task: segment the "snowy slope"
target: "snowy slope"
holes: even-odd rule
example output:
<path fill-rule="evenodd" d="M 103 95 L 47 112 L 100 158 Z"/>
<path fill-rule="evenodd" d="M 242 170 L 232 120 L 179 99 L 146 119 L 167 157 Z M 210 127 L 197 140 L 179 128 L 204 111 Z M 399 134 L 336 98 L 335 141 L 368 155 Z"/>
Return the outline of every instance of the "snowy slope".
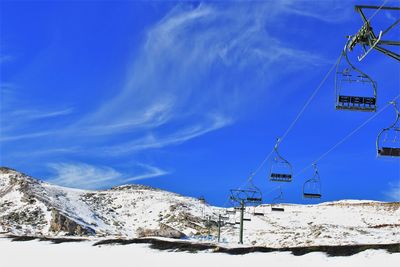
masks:
<path fill-rule="evenodd" d="M 263 212 L 265 216 L 253 216 L 254 208 L 249 208 L 246 210 L 251 221 L 245 223 L 245 243 L 254 245 L 276 247 L 308 246 L 323 245 L 368 244 L 393 243 L 400 243 L 400 203 L 392 203 L 365 201 L 356 201 L 352 200 L 317 204 L 319 205 L 303 205 L 283 204 L 279 205 L 284 208 L 285 212 L 277 212 L 271 211 L 270 205 L 265 205 L 255 208 L 257 213 Z M 235 230 L 227 228 L 227 241 L 232 242 L 238 238 L 233 236 Z"/>
<path fill-rule="evenodd" d="M 0 168 L 0 232 L 19 235 L 49 236 L 54 237 L 68 235 L 81 236 L 87 238 L 130 238 L 146 236 L 160 236 L 176 238 L 186 237 L 195 241 L 204 240 L 206 235 L 215 238 L 217 231 L 216 217 L 221 213 L 231 224 L 222 225 L 221 236 L 226 246 L 237 246 L 239 228 L 235 221 L 239 221 L 239 212 L 228 214 L 227 209 L 209 206 L 196 199 L 140 185 L 132 185 L 122 186 L 102 191 L 79 190 L 57 186 L 36 180 L 13 170 L 6 168 Z M 281 204 L 285 212 L 272 212 L 269 204 L 256 207 L 247 207 L 245 216 L 251 221 L 245 221 L 245 245 L 280 247 L 323 245 L 400 243 L 400 203 L 391 203 L 367 201 L 346 200 L 337 202 L 329 202 L 316 205 L 303 205 Z M 263 213 L 263 217 L 255 213 Z"/>
<path fill-rule="evenodd" d="M 56 236 L 68 234 L 73 235 L 91 235 L 109 237 L 135 237 L 148 234 L 161 229 L 166 229 L 164 235 L 174 233 L 174 229 L 186 235 L 200 234 L 207 231 L 205 225 L 207 221 L 202 219 L 202 214 L 216 214 L 218 209 L 209 207 L 196 199 L 183 197 L 172 193 L 138 185 L 123 186 L 103 191 L 94 191 L 82 190 L 60 187 L 36 180 L 10 169 L 0 168 L 0 231 L 20 235 L 33 235 Z"/>
<path fill-rule="evenodd" d="M 120 246 L 93 246 L 93 242 L 65 243 L 54 245 L 48 242 L 39 241 L 15 242 L 0 238 L 0 251 L 2 252 L 0 260 L 2 266 L 54 267 L 87 266 L 105 267 L 114 266 L 137 266 L 156 267 L 163 266 L 186 267 L 223 266 L 236 267 L 265 265 L 276 267 L 297 267 L 301 266 L 314 267 L 374 267 L 383 265 L 387 267 L 397 267 L 400 260 L 400 253 L 389 253 L 384 250 L 367 250 L 351 256 L 343 257 L 330 257 L 321 252 L 314 252 L 299 256 L 293 255 L 289 252 L 251 253 L 243 255 L 230 255 L 222 253 L 211 253 L 201 252 L 197 253 L 162 251 L 151 249 L 147 244 L 135 244 Z"/>

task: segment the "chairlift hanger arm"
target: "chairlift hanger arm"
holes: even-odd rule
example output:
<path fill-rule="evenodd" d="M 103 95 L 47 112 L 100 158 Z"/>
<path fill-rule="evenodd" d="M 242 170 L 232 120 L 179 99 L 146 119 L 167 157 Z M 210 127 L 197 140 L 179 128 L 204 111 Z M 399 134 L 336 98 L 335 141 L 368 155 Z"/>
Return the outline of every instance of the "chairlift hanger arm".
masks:
<path fill-rule="evenodd" d="M 396 118 L 393 124 L 387 128 L 395 128 L 395 127 L 399 121 L 400 117 L 400 112 L 398 108 L 397 107 L 397 103 L 395 101 L 391 101 L 390 104 L 392 104 L 395 110 L 396 114 Z"/>
<path fill-rule="evenodd" d="M 291 165 L 286 159 L 282 157 L 278 150 L 279 145 L 281 140 L 280 138 L 277 138 L 277 141 L 274 147 L 274 150 L 278 158 L 283 161 L 291 167 Z"/>
<path fill-rule="evenodd" d="M 350 62 L 346 48 L 347 47 L 350 45 L 351 45 L 352 40 L 350 38 L 349 40 L 345 47 L 343 51 L 345 58 L 345 59 L 352 69 L 356 71 L 366 78 L 371 82 L 374 92 L 374 98 L 376 98 L 377 92 L 376 92 L 377 90 L 375 81 L 373 81 L 371 77 L 359 69 L 357 68 Z M 387 51 L 390 52 L 392 51 Z"/>

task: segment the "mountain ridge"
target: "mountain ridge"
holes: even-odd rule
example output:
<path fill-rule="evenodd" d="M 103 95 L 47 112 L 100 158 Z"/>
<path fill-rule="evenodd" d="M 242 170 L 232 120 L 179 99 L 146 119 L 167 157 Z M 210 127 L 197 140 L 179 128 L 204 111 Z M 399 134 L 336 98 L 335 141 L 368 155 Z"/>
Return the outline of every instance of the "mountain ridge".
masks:
<path fill-rule="evenodd" d="M 232 215 L 231 208 L 212 207 L 200 200 L 155 188 L 141 185 L 123 185 L 104 190 L 86 190 L 67 188 L 38 180 L 10 168 L 0 167 L 0 232 L 14 235 L 48 237 L 76 236 L 90 238 L 120 238 L 127 239 L 154 236 L 172 238 L 187 238 L 196 241 L 206 240 L 215 241 L 218 229 L 216 219 L 220 213 L 228 218 L 221 228 L 221 241 L 234 245 L 238 238 L 238 211 Z M 271 206 L 266 204 L 255 207 L 247 207 L 245 216 L 250 220 L 245 222 L 245 243 L 257 246 L 279 247 L 336 244 L 347 244 L 400 243 L 400 202 L 383 202 L 363 200 L 342 200 L 335 202 L 327 202 L 314 205 L 278 204 L 286 209 L 283 213 L 271 213 Z M 265 216 L 255 216 L 261 212 Z"/>

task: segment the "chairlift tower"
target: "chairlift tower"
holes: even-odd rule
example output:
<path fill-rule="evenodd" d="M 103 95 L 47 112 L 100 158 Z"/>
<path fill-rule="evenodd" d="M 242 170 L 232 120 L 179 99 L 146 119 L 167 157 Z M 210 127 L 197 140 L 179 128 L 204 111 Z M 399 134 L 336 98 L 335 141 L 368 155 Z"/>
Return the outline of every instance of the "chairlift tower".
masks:
<path fill-rule="evenodd" d="M 220 214 L 218 216 L 218 222 L 217 220 L 218 226 L 218 243 L 220 243 L 221 231 L 221 227 L 226 224 L 225 223 L 225 222 L 228 218 L 229 217 L 225 217 Z"/>
<path fill-rule="evenodd" d="M 253 190 L 249 189 L 232 189 L 231 188 L 230 193 L 231 191 L 230 200 L 240 205 L 239 210 L 240 208 L 240 225 L 239 240 L 239 244 L 243 244 L 244 221 L 244 213 L 246 205 L 247 204 L 261 204 L 262 200 L 262 198 L 257 196 L 258 191 Z"/>

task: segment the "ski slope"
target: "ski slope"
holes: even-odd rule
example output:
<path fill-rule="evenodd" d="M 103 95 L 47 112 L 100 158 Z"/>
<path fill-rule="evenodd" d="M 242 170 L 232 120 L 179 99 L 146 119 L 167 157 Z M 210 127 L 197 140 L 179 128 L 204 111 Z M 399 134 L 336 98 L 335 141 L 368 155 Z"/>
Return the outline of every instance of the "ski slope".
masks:
<path fill-rule="evenodd" d="M 98 267 L 121 266 L 144 266 L 148 267 L 171 266 L 178 267 L 197 266 L 201 267 L 208 266 L 228 266 L 232 267 L 257 266 L 289 267 L 293 266 L 322 267 L 355 267 L 359 266 L 368 267 L 375 267 L 384 264 L 385 267 L 396 267 L 400 261 L 400 253 L 390 254 L 383 250 L 369 250 L 347 257 L 330 257 L 320 252 L 314 252 L 299 256 L 295 256 L 288 252 L 253 253 L 242 255 L 229 255 L 221 253 L 213 253 L 201 252 L 197 253 L 162 251 L 151 249 L 146 244 L 140 244 L 120 246 L 108 246 L 94 247 L 92 242 L 52 244 L 41 241 L 12 242 L 8 239 L 0 238 L 0 249 L 1 253 L 0 262 L 1 266 L 61 267 L 78 266 L 94 266 Z"/>

